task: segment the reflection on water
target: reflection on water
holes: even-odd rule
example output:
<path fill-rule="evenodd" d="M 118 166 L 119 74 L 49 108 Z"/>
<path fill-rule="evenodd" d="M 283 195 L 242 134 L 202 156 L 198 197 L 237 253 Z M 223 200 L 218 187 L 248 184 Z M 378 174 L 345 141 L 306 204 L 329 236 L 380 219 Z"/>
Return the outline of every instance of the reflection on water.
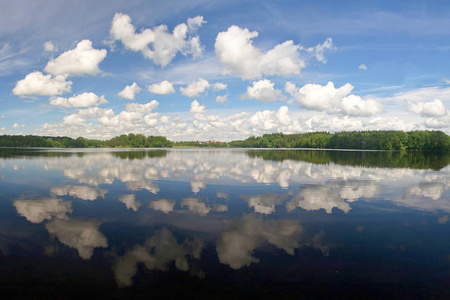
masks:
<path fill-rule="evenodd" d="M 439 298 L 450 296 L 445 286 L 450 281 L 449 201 L 450 171 L 448 154 L 409 152 L 294 150 L 197 150 L 177 149 L 163 150 L 103 149 L 97 150 L 8 149 L 0 151 L 0 205 L 0 250 L 3 256 L 0 265 L 10 276 L 0 272 L 2 287 L 13 293 L 32 283 L 49 285 L 49 289 L 30 292 L 23 297 L 45 297 L 56 296 L 82 298 L 96 294 L 120 297 L 152 294 L 170 298 L 181 295 L 221 295 L 225 297 L 269 297 L 282 291 L 284 297 L 323 297 L 348 295 L 352 288 L 356 298 L 389 297 L 389 291 L 400 298 L 422 298 L 432 292 Z M 76 295 L 71 295 L 62 287 L 69 282 L 88 289 L 76 289 Z M 67 265 L 64 275 L 54 278 L 49 275 L 58 272 L 61 265 Z M 25 261 L 36 271 L 30 275 L 22 266 Z M 93 276 L 105 284 L 91 284 Z M 328 285 L 331 290 L 319 288 Z M 176 288 L 166 289 L 176 283 Z M 424 274 L 419 278 L 413 274 Z"/>

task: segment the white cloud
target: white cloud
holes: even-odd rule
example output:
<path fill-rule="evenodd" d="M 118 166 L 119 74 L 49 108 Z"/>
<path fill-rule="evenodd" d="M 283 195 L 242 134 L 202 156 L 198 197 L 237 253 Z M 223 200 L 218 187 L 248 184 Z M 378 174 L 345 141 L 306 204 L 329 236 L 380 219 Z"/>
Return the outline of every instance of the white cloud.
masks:
<path fill-rule="evenodd" d="M 349 93 L 354 89 L 352 85 L 348 83 L 339 88 L 335 88 L 333 83 L 331 81 L 325 86 L 317 84 L 307 84 L 300 88 L 297 88 L 295 84 L 288 82 L 285 85 L 285 91 L 291 95 L 294 99 L 293 100 L 305 108 L 320 111 L 324 111 L 330 114 L 337 114 L 353 116 L 370 116 L 384 111 L 383 105 L 377 101 L 373 100 L 362 100 L 361 97 Z"/>
<path fill-rule="evenodd" d="M 101 197 L 103 198 L 108 191 L 103 189 L 99 189 L 95 187 L 87 186 L 81 186 L 68 185 L 60 187 L 51 187 L 51 193 L 55 195 L 60 196 L 69 195 L 84 200 L 93 201 Z"/>
<path fill-rule="evenodd" d="M 43 44 L 44 50 L 46 52 L 53 52 L 58 50 L 55 46 L 51 41 L 48 41 Z"/>
<path fill-rule="evenodd" d="M 252 255 L 253 251 L 258 247 L 262 246 L 266 242 L 286 251 L 287 254 L 294 255 L 294 249 L 301 247 L 299 242 L 303 229 L 297 221 L 291 220 L 268 220 L 266 221 L 259 219 L 252 215 L 249 215 L 240 220 L 229 222 L 228 230 L 219 237 L 216 248 L 220 262 L 228 265 L 234 269 L 238 269 L 260 261 Z"/>
<path fill-rule="evenodd" d="M 81 258 L 85 259 L 89 259 L 92 257 L 94 248 L 106 248 L 108 245 L 106 237 L 99 231 L 100 222 L 93 220 L 83 221 L 85 220 L 61 220 L 57 219 L 45 225 L 45 226 L 49 233 L 57 237 L 60 241 L 62 243 L 70 247 L 77 249 Z"/>
<path fill-rule="evenodd" d="M 446 115 L 446 109 L 442 101 L 438 99 L 433 100 L 435 101 L 429 102 L 415 102 L 408 100 L 405 101 L 404 104 L 406 110 L 423 116 L 432 117 L 441 117 Z"/>
<path fill-rule="evenodd" d="M 36 71 L 27 75 L 24 79 L 18 81 L 13 91 L 13 95 L 23 96 L 32 95 L 47 96 L 51 96 L 60 95 L 67 92 L 70 92 L 71 90 L 72 81 L 66 81 L 66 76 L 60 75 L 53 77 L 49 74 L 44 76 L 41 72 Z"/>
<path fill-rule="evenodd" d="M 175 202 L 174 200 L 165 199 L 161 199 L 159 200 L 150 202 L 149 207 L 150 208 L 156 210 L 161 211 L 166 214 L 174 210 Z"/>
<path fill-rule="evenodd" d="M 155 100 L 152 100 L 151 102 L 144 104 L 132 103 L 128 103 L 126 106 L 126 111 L 129 112 L 136 112 L 144 114 L 148 114 L 152 111 L 158 108 L 159 104 L 159 102 Z"/>
<path fill-rule="evenodd" d="M 123 98 L 130 100 L 134 100 L 135 98 L 135 94 L 140 92 L 141 88 L 135 83 L 137 82 L 133 82 L 133 84 L 129 86 L 127 86 L 120 92 L 117 95 Z"/>
<path fill-rule="evenodd" d="M 332 40 L 331 38 L 327 38 L 322 44 L 318 44 L 317 46 L 308 48 L 307 51 L 313 54 L 317 61 L 325 64 L 327 61 L 324 55 L 325 50 L 334 49 L 336 48 L 333 45 Z"/>
<path fill-rule="evenodd" d="M 227 84 L 221 83 L 214 83 L 212 86 L 214 91 L 224 90 L 227 89 Z"/>
<path fill-rule="evenodd" d="M 200 105 L 200 103 L 196 100 L 195 100 L 191 102 L 191 107 L 189 111 L 190 112 L 196 114 L 201 114 L 206 112 L 205 107 L 204 105 Z"/>
<path fill-rule="evenodd" d="M 264 53 L 252 44 L 252 39 L 259 35 L 256 31 L 251 32 L 247 29 L 243 29 L 237 26 L 233 25 L 227 31 L 221 32 L 216 36 L 215 49 L 216 55 L 222 63 L 226 65 L 226 72 L 233 72 L 244 79 L 252 79 L 261 77 L 263 75 L 283 75 L 300 74 L 301 69 L 305 68 L 305 59 L 300 55 L 300 51 L 305 49 L 300 45 L 296 45 L 290 40 L 276 46 L 272 49 Z M 312 48 L 306 49 L 306 51 L 313 53 L 318 60 L 324 62 L 326 61 L 322 54 L 324 50 L 332 47 L 332 43 L 331 39 L 327 39 L 324 43 Z"/>
<path fill-rule="evenodd" d="M 174 235 L 168 229 L 164 228 L 156 232 L 151 238 L 147 239 L 144 245 L 138 245 L 117 259 L 117 261 L 113 268 L 116 279 L 119 286 L 128 286 L 132 285 L 134 276 L 138 270 L 138 264 L 143 264 L 149 270 L 159 270 L 166 271 L 171 263 L 178 269 L 182 271 L 189 271 L 189 264 L 188 260 L 196 259 L 200 259 L 203 247 L 203 243 L 200 239 L 186 240 L 180 245 Z"/>
<path fill-rule="evenodd" d="M 79 76 L 87 74 L 90 75 L 95 75 L 102 72 L 98 66 L 103 59 L 107 56 L 107 52 L 104 48 L 100 50 L 92 48 L 92 42 L 89 40 L 83 40 L 77 44 L 76 48 L 65 52 L 55 59 L 50 60 L 44 70 L 45 71 L 54 75 L 58 75 Z"/>
<path fill-rule="evenodd" d="M 217 96 L 216 99 L 216 103 L 220 103 L 222 104 L 227 102 L 228 100 L 228 95 L 224 95 L 222 96 Z"/>
<path fill-rule="evenodd" d="M 194 212 L 200 215 L 200 216 L 204 216 L 208 214 L 211 210 L 211 208 L 204 203 L 203 202 L 199 202 L 199 199 L 191 197 L 189 198 L 184 198 L 181 203 L 181 207 L 183 207 L 187 206 L 189 210 Z"/>
<path fill-rule="evenodd" d="M 50 104 L 56 106 L 61 106 L 69 108 L 78 107 L 88 107 L 97 106 L 108 103 L 104 96 L 100 96 L 100 97 L 95 94 L 91 92 L 85 92 L 87 93 L 80 94 L 73 97 L 67 98 L 59 97 L 50 99 Z"/>
<path fill-rule="evenodd" d="M 362 70 L 367 70 L 367 68 L 365 64 L 361 64 L 361 66 L 360 64 L 358 68 Z"/>
<path fill-rule="evenodd" d="M 191 54 L 194 58 L 202 55 L 203 47 L 200 42 L 199 38 L 196 34 L 196 30 L 205 22 L 202 16 L 187 19 L 187 25 L 184 23 L 178 25 L 174 28 L 173 33 L 169 33 L 166 25 L 160 25 L 153 29 L 143 29 L 140 33 L 136 33 L 136 29 L 131 23 L 131 19 L 128 15 L 120 13 L 116 13 L 113 19 L 110 33 L 114 41 L 121 41 L 126 48 L 136 52 L 140 51 L 144 57 L 152 60 L 157 65 L 165 66 L 169 64 L 176 55 L 179 52 L 186 56 Z"/>
<path fill-rule="evenodd" d="M 136 212 L 142 205 L 140 202 L 135 200 L 135 195 L 131 194 L 127 195 L 124 195 L 120 197 L 119 196 L 119 201 L 125 204 L 127 208 L 127 209 L 131 209 Z"/>
<path fill-rule="evenodd" d="M 256 213 L 265 214 L 270 214 L 275 212 L 275 205 L 280 205 L 287 196 L 283 195 L 271 194 L 266 192 L 266 193 L 258 195 L 247 195 L 240 197 L 248 201 L 248 206 L 253 208 Z"/>
<path fill-rule="evenodd" d="M 287 97 L 283 94 L 281 90 L 274 89 L 274 84 L 269 80 L 265 79 L 258 81 L 254 81 L 252 86 L 247 87 L 247 93 L 242 95 L 241 94 L 241 99 L 252 99 L 259 100 L 264 102 L 277 101 L 284 101 Z"/>
<path fill-rule="evenodd" d="M 153 84 L 148 86 L 148 91 L 155 94 L 159 94 L 164 95 L 174 93 L 175 91 L 173 87 L 172 83 L 166 80 L 162 81 L 163 82 Z"/>
<path fill-rule="evenodd" d="M 33 223 L 41 223 L 45 220 L 50 220 L 53 218 L 63 219 L 67 219 L 67 213 L 72 213 L 72 209 L 71 202 L 65 202 L 60 199 L 43 199 L 39 200 L 15 200 L 12 204 L 16 207 L 17 213 L 23 216 L 29 221 Z"/>
<path fill-rule="evenodd" d="M 205 90 L 210 87 L 210 85 L 207 80 L 201 78 L 200 77 L 198 81 L 189 83 L 186 88 L 180 87 L 180 92 L 184 95 L 192 98 L 197 97 L 201 94 L 204 93 Z"/>

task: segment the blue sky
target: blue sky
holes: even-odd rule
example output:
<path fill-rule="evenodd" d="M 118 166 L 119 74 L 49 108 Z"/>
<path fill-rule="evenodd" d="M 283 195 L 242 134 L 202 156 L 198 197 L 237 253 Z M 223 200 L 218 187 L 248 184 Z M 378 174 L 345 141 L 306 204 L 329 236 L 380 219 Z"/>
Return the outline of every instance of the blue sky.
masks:
<path fill-rule="evenodd" d="M 206 140 L 213 139 L 226 141 L 275 132 L 293 133 L 314 131 L 373 130 L 442 130 L 450 134 L 450 80 L 448 55 L 450 51 L 450 4 L 446 1 L 310 1 L 20 1 L 0 1 L 0 134 L 27 134 L 108 139 L 119 134 L 136 133 L 165 136 L 172 140 Z"/>

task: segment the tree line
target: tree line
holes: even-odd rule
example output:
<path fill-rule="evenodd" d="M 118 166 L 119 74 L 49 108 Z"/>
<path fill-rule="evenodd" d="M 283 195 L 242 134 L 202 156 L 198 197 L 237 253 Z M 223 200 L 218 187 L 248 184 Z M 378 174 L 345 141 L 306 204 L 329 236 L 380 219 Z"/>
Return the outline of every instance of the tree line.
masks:
<path fill-rule="evenodd" d="M 135 148 L 172 147 L 172 142 L 161 136 L 145 136 L 141 134 L 133 134 L 131 133 L 127 135 L 124 134 L 105 141 L 88 139 L 81 137 L 75 139 L 68 137 L 61 137 L 39 136 L 28 135 L 24 136 L 20 135 L 4 135 L 0 136 L 0 147 L 37 147 L 60 148 L 106 148 L 110 147 Z"/>
<path fill-rule="evenodd" d="M 352 131 L 350 132 L 337 132 L 333 134 L 326 132 L 317 132 L 298 134 L 286 134 L 280 133 L 268 134 L 258 137 L 253 136 L 241 141 L 234 141 L 229 143 L 229 147 L 250 148 L 315 148 L 338 149 L 382 150 L 419 150 L 446 151 L 450 150 L 450 137 L 442 131 L 412 131 L 408 132 L 398 131 Z"/>
<path fill-rule="evenodd" d="M 350 131 L 348 132 L 337 132 L 333 134 L 326 132 L 316 132 L 296 134 L 287 134 L 279 133 L 267 134 L 257 137 L 253 136 L 243 140 L 239 140 L 226 143 L 222 142 L 200 142 L 196 141 L 172 142 L 163 136 L 145 136 L 141 134 L 124 134 L 105 141 L 99 140 L 92 140 L 81 137 L 76 138 L 64 137 L 5 135 L 0 136 L 0 147 L 33 147 L 82 148 L 117 147 L 124 148 L 183 147 L 262 148 L 310 148 L 377 150 L 414 150 L 437 151 L 450 151 L 450 137 L 442 131 L 412 131 L 408 132 L 398 131 Z"/>

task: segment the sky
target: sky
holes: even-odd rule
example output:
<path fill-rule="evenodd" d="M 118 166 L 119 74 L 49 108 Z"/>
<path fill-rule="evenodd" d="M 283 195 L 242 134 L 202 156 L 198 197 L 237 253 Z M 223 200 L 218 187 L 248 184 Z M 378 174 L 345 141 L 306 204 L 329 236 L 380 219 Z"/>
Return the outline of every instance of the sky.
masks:
<path fill-rule="evenodd" d="M 450 134 L 450 1 L 232 1 L 194 0 L 186 1 L 114 1 L 0 0 L 0 134 L 84 137 L 105 140 L 121 134 L 162 135 L 173 141 L 206 140 L 232 141 L 274 132 L 297 133 L 317 131 L 390 130 L 441 130 Z"/>

